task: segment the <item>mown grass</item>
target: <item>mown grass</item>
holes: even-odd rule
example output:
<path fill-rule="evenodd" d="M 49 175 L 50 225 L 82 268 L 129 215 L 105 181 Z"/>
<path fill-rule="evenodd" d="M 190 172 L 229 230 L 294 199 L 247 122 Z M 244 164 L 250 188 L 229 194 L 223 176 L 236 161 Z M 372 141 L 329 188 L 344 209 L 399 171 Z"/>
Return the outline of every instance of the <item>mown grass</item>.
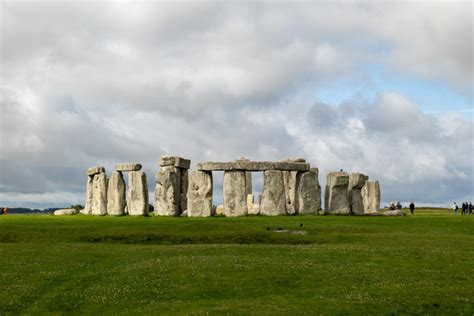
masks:
<path fill-rule="evenodd" d="M 413 216 L 391 217 L 308 216 L 220 218 L 119 218 L 80 216 L 66 217 L 11 215 L 0 217 L 0 314 L 111 314 L 280 314 L 474 314 L 474 216 L 455 217 L 448 211 L 424 211 Z M 290 230 L 304 230 L 307 234 L 299 235 L 275 232 L 279 228 Z"/>

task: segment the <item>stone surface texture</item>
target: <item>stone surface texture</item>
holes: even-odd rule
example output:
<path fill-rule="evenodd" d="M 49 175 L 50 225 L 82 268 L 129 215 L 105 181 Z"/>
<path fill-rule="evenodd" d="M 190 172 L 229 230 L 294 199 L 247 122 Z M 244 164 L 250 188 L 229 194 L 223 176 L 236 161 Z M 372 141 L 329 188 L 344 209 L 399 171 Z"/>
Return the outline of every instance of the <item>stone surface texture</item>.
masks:
<path fill-rule="evenodd" d="M 310 167 L 309 163 L 295 162 L 279 162 L 257 161 L 242 161 L 238 160 L 233 162 L 210 162 L 200 163 L 196 166 L 198 170 L 207 171 L 231 171 L 235 170 L 252 171 L 281 170 L 288 171 L 308 171 Z"/>
<path fill-rule="evenodd" d="M 247 196 L 246 191 L 246 175 L 245 171 L 227 171 L 224 173 L 223 188 L 223 195 L 224 215 L 228 217 L 241 216 L 247 214 L 247 205 L 246 200 Z"/>
<path fill-rule="evenodd" d="M 285 189 L 285 194 L 286 210 L 287 214 L 293 215 L 298 213 L 297 189 L 297 179 L 298 171 L 282 171 L 283 176 Z"/>
<path fill-rule="evenodd" d="M 358 215 L 364 214 L 364 206 L 361 191 L 369 177 L 361 173 L 351 173 L 349 177 L 348 193 L 348 197 L 351 213 Z"/>
<path fill-rule="evenodd" d="M 187 211 L 188 217 L 207 217 L 212 215 L 213 210 L 212 201 L 213 191 L 213 186 L 212 173 L 203 171 L 193 171 L 189 173 L 188 181 L 187 200 Z"/>
<path fill-rule="evenodd" d="M 187 159 L 181 157 L 171 156 L 161 156 L 160 159 L 159 164 L 161 167 L 168 166 L 173 166 L 184 169 L 189 169 L 191 161 Z"/>
<path fill-rule="evenodd" d="M 181 169 L 180 172 L 180 195 L 179 199 L 180 203 L 180 207 L 181 211 L 183 211 L 187 209 L 187 201 L 188 181 L 188 169 Z"/>
<path fill-rule="evenodd" d="M 105 173 L 105 168 L 102 166 L 97 166 L 87 169 L 86 174 L 86 175 L 90 176 L 94 176 L 95 174 L 104 173 Z"/>
<path fill-rule="evenodd" d="M 364 208 L 364 213 L 369 213 L 378 211 L 380 208 L 380 201 L 381 197 L 380 186 L 378 181 L 367 181 L 361 190 L 362 199 Z"/>
<path fill-rule="evenodd" d="M 254 198 L 253 194 L 248 194 L 247 197 L 247 211 L 248 215 L 259 215 L 260 211 L 260 205 L 255 203 L 254 202 Z"/>
<path fill-rule="evenodd" d="M 350 214 L 350 210 L 348 196 L 349 175 L 344 172 L 332 172 L 327 175 L 327 181 L 325 195 L 325 212 L 333 214 Z"/>
<path fill-rule="evenodd" d="M 265 215 L 281 215 L 286 214 L 286 198 L 284 180 L 283 176 L 283 172 L 279 170 L 269 170 L 264 172 L 264 181 L 263 188 L 262 197 L 260 205 L 260 214 Z"/>
<path fill-rule="evenodd" d="M 180 170 L 165 170 L 164 171 L 162 167 L 157 173 L 155 178 L 156 184 L 154 195 L 154 209 L 155 215 L 160 216 L 179 216 L 181 207 L 180 196 L 180 190 L 181 190 L 179 181 L 180 175 Z"/>
<path fill-rule="evenodd" d="M 145 173 L 142 171 L 132 171 L 128 173 L 128 184 L 127 201 L 128 211 L 129 215 L 138 216 L 143 216 L 148 215 L 148 191 L 146 177 Z"/>
<path fill-rule="evenodd" d="M 311 171 L 298 173 L 296 183 L 298 184 L 297 188 L 298 214 L 308 214 L 317 215 L 321 207 L 321 189 L 318 178 L 319 172 L 317 168 L 311 168 Z"/>
<path fill-rule="evenodd" d="M 59 209 L 54 211 L 54 215 L 56 216 L 69 215 L 74 215 L 78 213 L 79 212 L 75 209 L 73 208 L 69 208 L 67 209 Z"/>
<path fill-rule="evenodd" d="M 215 209 L 215 214 L 213 215 L 223 215 L 224 213 L 224 206 L 222 205 L 218 205 Z"/>
<path fill-rule="evenodd" d="M 105 173 L 94 174 L 93 183 L 91 209 L 91 215 L 107 215 L 107 178 Z"/>
<path fill-rule="evenodd" d="M 137 163 L 120 163 L 116 164 L 116 171 L 137 171 L 141 170 L 142 166 L 141 164 Z"/>
<path fill-rule="evenodd" d="M 126 197 L 126 190 L 125 183 L 122 172 L 118 171 L 114 171 L 111 176 L 108 183 L 107 196 L 107 214 L 109 215 L 118 216 L 125 215 Z"/>
<path fill-rule="evenodd" d="M 87 215 L 91 215 L 92 211 L 93 190 L 93 176 L 87 176 L 86 193 L 86 198 L 84 208 L 81 212 L 83 214 Z"/>

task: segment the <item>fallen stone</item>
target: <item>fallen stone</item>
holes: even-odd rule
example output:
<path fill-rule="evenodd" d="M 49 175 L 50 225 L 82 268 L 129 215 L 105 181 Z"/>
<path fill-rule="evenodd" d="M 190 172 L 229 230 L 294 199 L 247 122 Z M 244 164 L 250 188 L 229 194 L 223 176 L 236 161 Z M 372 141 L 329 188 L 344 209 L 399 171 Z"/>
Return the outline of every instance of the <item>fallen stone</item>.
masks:
<path fill-rule="evenodd" d="M 54 215 L 58 216 L 67 215 L 75 215 L 79 212 L 75 209 L 73 208 L 69 208 L 67 209 L 59 209 L 55 211 L 54 210 Z"/>
<path fill-rule="evenodd" d="M 118 163 L 120 164 L 116 164 L 116 171 L 122 171 L 126 172 L 127 171 L 137 171 L 141 170 L 142 166 L 141 164 L 137 163 Z"/>
<path fill-rule="evenodd" d="M 105 168 L 101 166 L 97 166 L 87 169 L 86 174 L 86 175 L 90 176 L 94 176 L 95 174 L 104 173 L 105 173 Z"/>
<path fill-rule="evenodd" d="M 287 214 L 293 215 L 298 213 L 297 189 L 297 177 L 298 171 L 283 171 L 283 175 L 285 190 L 285 194 L 286 210 Z"/>
<path fill-rule="evenodd" d="M 222 205 L 218 205 L 215 209 L 215 213 L 213 214 L 218 215 L 223 215 L 224 213 L 224 206 Z"/>
<path fill-rule="evenodd" d="M 146 177 L 145 173 L 142 171 L 132 171 L 128 173 L 128 184 L 127 201 L 128 211 L 129 215 L 136 216 L 144 216 L 148 215 L 148 191 Z"/>
<path fill-rule="evenodd" d="M 223 188 L 223 195 L 224 215 L 228 217 L 241 216 L 247 214 L 246 191 L 246 175 L 245 171 L 227 171 L 224 173 Z"/>
<path fill-rule="evenodd" d="M 81 213 L 85 214 L 86 215 L 90 215 L 92 212 L 93 189 L 93 176 L 87 176 L 86 195 L 86 199 L 84 208 Z"/>
<path fill-rule="evenodd" d="M 183 158 L 174 156 L 161 156 L 160 159 L 159 164 L 161 167 L 168 166 L 174 166 L 179 168 L 188 169 L 190 168 L 190 163 L 192 162 L 188 159 Z"/>
<path fill-rule="evenodd" d="M 254 198 L 253 194 L 248 194 L 247 197 L 247 214 L 250 215 L 259 215 L 260 211 L 260 205 L 255 203 L 254 202 Z"/>
<path fill-rule="evenodd" d="M 231 171 L 235 170 L 250 171 L 283 170 L 284 171 L 308 171 L 310 168 L 309 163 L 293 162 L 276 162 L 254 161 L 235 161 L 233 162 L 210 162 L 200 163 L 197 165 L 197 169 L 203 171 Z"/>
<path fill-rule="evenodd" d="M 91 209 L 91 215 L 107 215 L 107 178 L 105 173 L 99 173 L 94 175 L 93 182 L 92 196 Z"/>
<path fill-rule="evenodd" d="M 183 217 L 187 217 L 188 215 L 188 214 L 187 210 L 184 210 L 181 214 L 180 216 Z"/>
<path fill-rule="evenodd" d="M 114 171 L 111 176 L 108 183 L 107 196 L 107 214 L 114 216 L 120 216 L 125 215 L 126 197 L 126 193 L 125 182 L 123 178 L 122 172 L 118 171 Z"/>
<path fill-rule="evenodd" d="M 382 212 L 383 216 L 404 216 L 404 214 L 403 210 L 392 210 L 388 211 Z"/>
<path fill-rule="evenodd" d="M 327 180 L 325 196 L 325 212 L 333 214 L 350 214 L 350 210 L 348 197 L 348 193 L 349 175 L 344 172 L 332 172 L 327 175 Z"/>
<path fill-rule="evenodd" d="M 179 181 L 180 175 L 180 170 L 173 171 L 160 169 L 156 174 L 155 180 L 156 182 L 154 202 L 154 210 L 156 216 L 179 216 L 181 207 L 180 200 L 180 185 Z"/>
<path fill-rule="evenodd" d="M 188 183 L 187 200 L 187 207 L 188 217 L 206 217 L 211 216 L 213 212 L 212 197 L 212 191 L 213 187 L 212 174 L 211 172 L 197 171 L 193 171 L 189 173 Z"/>
<path fill-rule="evenodd" d="M 319 184 L 318 178 L 319 170 L 316 168 L 311 168 L 311 170 L 307 172 L 298 173 L 296 182 L 298 185 L 297 189 L 298 209 L 298 214 L 306 214 L 317 215 L 321 207 L 321 188 Z"/>
<path fill-rule="evenodd" d="M 349 177 L 348 194 L 348 198 L 351 211 L 352 214 L 359 215 L 364 214 L 364 206 L 361 191 L 363 187 L 368 179 L 368 176 L 360 173 L 351 173 Z"/>
<path fill-rule="evenodd" d="M 278 170 L 269 170 L 264 172 L 264 182 L 263 189 L 262 198 L 260 206 L 260 215 L 281 215 L 286 214 L 286 199 L 284 181 L 283 176 L 283 172 Z"/>
<path fill-rule="evenodd" d="M 378 211 L 380 208 L 380 198 L 381 200 L 380 186 L 378 181 L 366 181 L 365 185 L 361 188 L 361 193 L 364 209 L 364 213 L 369 213 Z"/>

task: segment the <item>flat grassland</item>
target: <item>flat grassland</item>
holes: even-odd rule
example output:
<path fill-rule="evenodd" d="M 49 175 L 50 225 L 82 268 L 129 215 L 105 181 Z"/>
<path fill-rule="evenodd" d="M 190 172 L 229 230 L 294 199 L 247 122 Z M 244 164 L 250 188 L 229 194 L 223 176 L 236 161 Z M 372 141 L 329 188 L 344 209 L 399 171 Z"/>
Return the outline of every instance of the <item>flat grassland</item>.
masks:
<path fill-rule="evenodd" d="M 442 314 L 474 315 L 474 216 L 453 216 L 449 210 L 424 210 L 416 212 L 415 216 L 395 217 L 297 216 L 223 218 L 94 217 L 81 215 L 66 217 L 19 215 L 0 216 L 0 315 L 36 314 L 207 314 L 253 314 L 257 315 L 322 314 Z M 306 234 L 290 234 L 294 230 L 304 230 Z M 275 232 L 280 228 L 288 231 Z"/>

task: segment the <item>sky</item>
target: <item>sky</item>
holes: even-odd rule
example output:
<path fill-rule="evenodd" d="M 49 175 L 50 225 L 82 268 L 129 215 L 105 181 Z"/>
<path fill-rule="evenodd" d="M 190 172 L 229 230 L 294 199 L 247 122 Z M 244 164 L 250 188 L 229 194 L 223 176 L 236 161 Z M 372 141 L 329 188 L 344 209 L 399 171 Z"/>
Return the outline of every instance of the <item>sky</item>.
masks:
<path fill-rule="evenodd" d="M 67 206 L 85 201 L 86 168 L 103 164 L 109 176 L 118 162 L 140 162 L 147 175 L 152 203 L 155 176 L 160 155 L 175 155 L 191 159 L 193 169 L 198 162 L 234 160 L 243 156 L 255 160 L 278 160 L 290 157 L 303 157 L 321 172 L 319 180 L 324 189 L 327 172 L 342 169 L 348 172 L 361 172 L 380 182 L 383 201 L 413 201 L 419 205 L 446 206 L 451 203 L 474 200 L 473 5 L 472 1 L 399 1 L 318 1 L 310 2 L 262 1 L 196 2 L 106 1 L 1 1 L 0 9 L 0 205 L 44 208 Z M 214 203 L 221 201 L 222 173 L 216 173 L 214 180 Z M 262 175 L 255 175 L 254 193 L 261 191 Z"/>

